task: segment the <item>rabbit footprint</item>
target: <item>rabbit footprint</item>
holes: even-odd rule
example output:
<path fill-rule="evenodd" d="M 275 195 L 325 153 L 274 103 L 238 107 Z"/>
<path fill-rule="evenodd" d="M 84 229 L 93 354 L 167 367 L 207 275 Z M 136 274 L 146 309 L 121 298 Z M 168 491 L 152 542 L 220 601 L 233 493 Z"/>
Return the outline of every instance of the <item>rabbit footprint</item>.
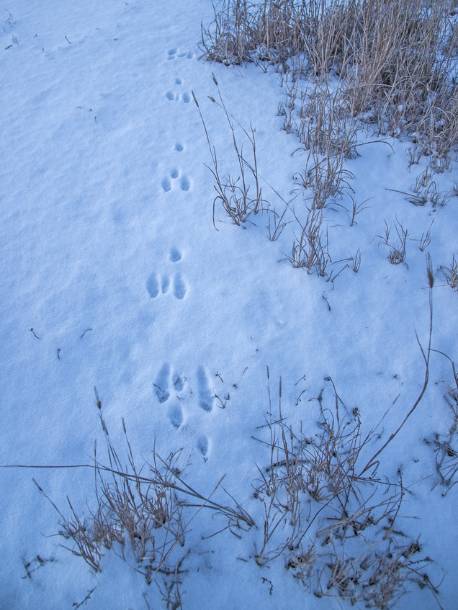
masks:
<path fill-rule="evenodd" d="M 168 293 L 172 283 L 172 293 L 175 298 L 179 300 L 183 300 L 188 292 L 187 284 L 181 273 L 175 273 L 172 278 L 167 274 L 163 274 L 160 276 L 154 273 L 149 276 L 146 287 L 149 295 L 152 299 L 158 298 L 160 294 L 164 295 Z"/>
<path fill-rule="evenodd" d="M 200 435 L 197 440 L 197 444 L 196 445 L 199 452 L 203 457 L 205 460 L 208 456 L 210 447 L 210 443 L 208 437 L 205 435 Z"/>
<path fill-rule="evenodd" d="M 213 393 L 208 375 L 204 367 L 200 365 L 197 371 L 198 397 L 199 405 L 202 409 L 208 412 L 212 411 L 213 407 L 214 399 L 214 393 Z"/>
<path fill-rule="evenodd" d="M 162 179 L 161 184 L 162 188 L 164 192 L 170 192 L 174 187 L 174 185 L 179 177 L 178 183 L 179 187 L 182 191 L 189 191 L 191 187 L 191 180 L 184 174 L 180 176 L 180 172 L 176 167 L 170 170 L 169 174 Z"/>
<path fill-rule="evenodd" d="M 183 411 L 179 403 L 171 405 L 168 409 L 168 418 L 170 422 L 176 429 L 180 428 L 183 423 L 184 419 Z"/>

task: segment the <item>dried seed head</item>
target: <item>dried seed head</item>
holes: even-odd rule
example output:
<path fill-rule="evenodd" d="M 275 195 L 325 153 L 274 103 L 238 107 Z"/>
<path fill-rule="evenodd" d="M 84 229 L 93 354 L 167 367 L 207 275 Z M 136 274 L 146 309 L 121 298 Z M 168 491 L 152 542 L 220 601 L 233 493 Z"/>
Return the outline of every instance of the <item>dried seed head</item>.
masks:
<path fill-rule="evenodd" d="M 427 275 L 429 287 L 432 289 L 434 285 L 434 278 L 432 266 L 432 262 L 430 254 L 428 253 L 426 257 L 427 265 Z"/>
<path fill-rule="evenodd" d="M 194 91 L 191 91 L 194 102 L 199 109 L 200 107 L 198 101 L 195 95 Z"/>

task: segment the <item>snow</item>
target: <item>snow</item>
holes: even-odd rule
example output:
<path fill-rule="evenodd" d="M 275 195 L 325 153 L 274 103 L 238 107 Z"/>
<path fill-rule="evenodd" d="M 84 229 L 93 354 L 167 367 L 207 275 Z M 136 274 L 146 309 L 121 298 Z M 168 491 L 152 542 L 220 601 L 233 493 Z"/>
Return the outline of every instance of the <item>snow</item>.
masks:
<path fill-rule="evenodd" d="M 435 268 L 450 263 L 458 229 L 457 198 L 450 198 L 444 208 L 417 208 L 386 188 L 408 190 L 424 166 L 407 168 L 407 142 L 373 143 L 360 148 L 361 157 L 348 162 L 359 201 L 371 198 L 354 228 L 342 209 L 330 214 L 329 243 L 335 259 L 350 257 L 359 248 L 363 259 L 358 275 L 346 269 L 333 284 L 289 266 L 291 226 L 276 243 L 268 241 L 262 216 L 243 229 L 236 227 L 217 209 L 217 230 L 212 225 L 213 191 L 207 146 L 191 92 L 197 96 L 219 155 L 230 165 L 230 139 L 221 110 L 206 97 L 215 93 L 211 75 L 215 73 L 230 111 L 246 126 L 255 126 L 265 198 L 279 204 L 268 183 L 290 200 L 294 175 L 305 163 L 294 136 L 281 132 L 277 109 L 282 93 L 278 76 L 252 66 L 229 68 L 199 60 L 200 23 L 212 15 L 208 0 L 56 1 L 2 0 L 0 8 L 0 340 L 1 464 L 75 464 L 90 461 L 95 439 L 102 440 L 94 394 L 96 387 L 112 437 L 121 443 L 123 417 L 137 453 L 147 459 L 155 442 L 163 454 L 183 447 L 193 484 L 209 492 L 224 473 L 226 488 L 255 512 L 251 483 L 267 455 L 252 438 L 267 411 L 266 365 L 275 381 L 282 376 L 289 419 L 310 425 L 310 406 L 306 399 L 296 407 L 297 382 L 304 374 L 308 397 L 316 396 L 329 375 L 349 406 L 358 406 L 365 422 L 375 424 L 400 393 L 384 428 L 389 431 L 401 420 L 421 385 L 423 369 L 415 332 L 425 341 L 429 314 L 424 254 L 409 240 L 406 265 L 391 266 L 377 236 L 397 217 L 417 239 L 433 221 L 431 253 Z M 80 601 L 97 585 L 85 608 L 146 608 L 143 593 L 150 591 L 141 576 L 110 552 L 99 577 L 58 545 L 56 514 L 31 482 L 33 475 L 57 505 L 65 508 L 66 496 L 83 509 L 92 501 L 93 475 L 86 470 L 1 470 L 0 479 L 1 551 L 0 608 L 64 608 Z M 455 489 L 445 498 L 433 487 L 434 459 L 422 438 L 447 428 L 444 388 L 450 381 L 449 363 L 434 355 L 429 392 L 402 436 L 386 450 L 392 472 L 402 463 L 413 491 L 404 508 L 411 533 L 420 532 L 425 550 L 445 572 L 440 597 L 445 608 L 454 608 L 458 595 L 455 573 L 458 544 Z M 191 537 L 197 550 L 182 589 L 185 609 L 211 608 L 340 608 L 338 600 L 318 600 L 308 595 L 278 564 L 262 571 L 251 559 L 256 532 L 237 539 L 227 533 L 204 544 L 196 525 Z M 457 296 L 438 276 L 434 296 L 434 346 L 457 360 Z M 416 590 L 402 601 L 399 608 L 435 608 L 434 599 Z M 25 579 L 23 561 L 37 556 L 56 558 Z M 457 164 L 436 179 L 442 191 L 451 190 Z M 208 515 L 196 520 L 209 534 L 217 528 Z M 212 397 L 230 395 L 224 409 Z"/>

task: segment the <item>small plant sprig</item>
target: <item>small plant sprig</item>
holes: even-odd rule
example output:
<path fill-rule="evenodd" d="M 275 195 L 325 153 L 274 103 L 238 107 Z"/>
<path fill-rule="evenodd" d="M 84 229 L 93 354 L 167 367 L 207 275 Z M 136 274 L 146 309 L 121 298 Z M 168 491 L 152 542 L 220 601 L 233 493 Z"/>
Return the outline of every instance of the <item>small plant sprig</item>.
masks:
<path fill-rule="evenodd" d="M 437 481 L 434 486 L 438 484 L 443 488 L 442 495 L 445 496 L 458 482 L 458 373 L 454 361 L 447 355 L 442 352 L 435 350 L 449 360 L 452 369 L 453 383 L 447 390 L 444 399 L 450 411 L 450 418 L 451 420 L 448 431 L 444 434 L 435 433 L 433 436 L 425 439 L 426 444 L 433 448 L 435 455 L 435 464 L 437 476 Z"/>
<path fill-rule="evenodd" d="M 240 226 L 244 224 L 252 214 L 256 214 L 265 208 L 266 202 L 263 197 L 258 168 L 256 141 L 256 135 L 253 126 L 248 130 L 240 126 L 251 153 L 247 156 L 236 132 L 234 121 L 226 106 L 216 77 L 213 74 L 213 81 L 216 87 L 219 101 L 212 97 L 208 98 L 214 103 L 217 103 L 223 110 L 231 135 L 232 147 L 238 168 L 238 175 L 234 176 L 230 174 L 222 175 L 215 147 L 212 142 L 198 101 L 194 92 L 192 92 L 193 99 L 199 114 L 204 130 L 211 158 L 211 165 L 207 166 L 212 174 L 216 195 L 213 202 L 213 224 L 216 229 L 216 204 L 220 204 L 235 225 Z"/>
<path fill-rule="evenodd" d="M 385 230 L 383 235 L 379 237 L 388 249 L 388 255 L 387 257 L 390 263 L 394 265 L 398 265 L 406 261 L 406 252 L 408 231 L 397 219 L 395 222 L 395 238 L 392 237 L 392 228 L 385 220 Z"/>
<path fill-rule="evenodd" d="M 458 291 L 458 261 L 454 255 L 452 258 L 450 265 L 446 266 L 441 266 L 440 269 L 445 278 L 448 286 L 454 291 Z"/>

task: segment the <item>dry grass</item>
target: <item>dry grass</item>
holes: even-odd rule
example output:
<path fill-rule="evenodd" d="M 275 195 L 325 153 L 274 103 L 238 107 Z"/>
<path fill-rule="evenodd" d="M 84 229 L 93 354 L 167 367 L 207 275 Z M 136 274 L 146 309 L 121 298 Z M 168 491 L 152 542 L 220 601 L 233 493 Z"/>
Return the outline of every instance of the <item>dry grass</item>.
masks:
<path fill-rule="evenodd" d="M 323 156 L 316 153 L 311 153 L 306 164 L 306 169 L 295 176 L 295 182 L 300 185 L 305 192 L 305 197 L 306 201 L 311 201 L 311 209 L 318 210 L 325 208 L 328 202 L 342 198 L 344 194 L 353 192 L 350 182 L 352 176 L 351 172 L 344 167 L 344 160 L 342 155 L 327 155 Z"/>
<path fill-rule="evenodd" d="M 393 227 L 391 226 L 385 221 L 385 227 L 384 234 L 379 237 L 384 245 L 388 250 L 388 259 L 391 264 L 396 265 L 406 262 L 406 254 L 408 231 L 398 220 L 395 220 L 394 227 L 394 235 L 393 232 Z"/>
<path fill-rule="evenodd" d="M 430 246 L 432 239 L 431 229 L 434 221 L 432 221 L 430 226 L 427 231 L 423 232 L 421 236 L 418 241 L 418 247 L 421 252 L 425 252 L 428 247 Z"/>
<path fill-rule="evenodd" d="M 451 193 L 447 193 L 439 191 L 437 182 L 433 178 L 432 168 L 428 167 L 417 176 L 415 183 L 412 187 L 410 192 L 402 191 L 395 189 L 385 189 L 388 191 L 400 193 L 405 197 L 405 199 L 414 205 L 420 207 L 427 205 L 429 202 L 433 207 L 444 206 Z"/>
<path fill-rule="evenodd" d="M 236 176 L 229 174 L 222 174 L 215 146 L 213 144 L 203 115 L 198 101 L 193 91 L 193 98 L 199 114 L 204 130 L 211 158 L 211 164 L 210 168 L 216 193 L 213 203 L 213 223 L 216 229 L 216 206 L 220 204 L 235 225 L 239 226 L 244 224 L 252 214 L 256 214 L 264 209 L 267 203 L 264 199 L 259 177 L 255 131 L 252 127 L 248 130 L 238 124 L 241 132 L 241 136 L 237 132 L 235 120 L 230 114 L 225 104 L 216 78 L 213 75 L 213 81 L 216 87 L 218 99 L 210 98 L 212 102 L 217 103 L 223 111 L 231 136 L 232 149 L 236 162 L 237 172 Z M 248 144 L 249 154 L 245 153 L 244 147 Z"/>
<path fill-rule="evenodd" d="M 350 226 L 354 226 L 357 222 L 357 217 L 370 206 L 366 205 L 368 200 L 366 200 L 359 202 L 351 195 L 351 201 L 350 222 Z"/>
<path fill-rule="evenodd" d="M 444 276 L 448 286 L 453 290 L 458 292 L 458 262 L 454 255 L 451 261 L 448 266 L 441 266 L 441 271 Z"/>
<path fill-rule="evenodd" d="M 431 560 L 422 554 L 421 542 L 403 531 L 401 508 L 407 492 L 400 468 L 395 479 L 388 478 L 384 464 L 385 450 L 395 441 L 421 403 L 428 386 L 433 326 L 432 292 L 434 285 L 431 259 L 427 256 L 427 275 L 429 291 L 429 329 L 425 346 L 417 339 L 424 363 L 424 379 L 418 394 L 395 429 L 385 439 L 379 431 L 385 416 L 369 432 L 364 432 L 359 408 L 348 409 L 330 377 L 326 378 L 326 386 L 314 399 L 317 416 L 316 427 L 293 426 L 285 418 L 281 380 L 279 384 L 277 409 L 273 403 L 268 369 L 268 410 L 265 424 L 258 429 L 267 432 L 267 438 L 256 438 L 268 451 L 267 465 L 258 468 L 258 476 L 254 484 L 254 496 L 260 503 L 263 515 L 257 523 L 229 493 L 230 504 L 218 502 L 212 498 L 221 486 L 221 479 L 210 494 L 201 493 L 186 481 L 179 463 L 179 453 L 172 453 L 164 460 L 153 447 L 152 460 L 139 468 L 123 424 L 126 447 L 124 462 L 112 442 L 102 414 L 102 403 L 96 391 L 96 403 L 107 445 L 108 462 L 104 464 L 95 452 L 93 464 L 65 466 L 42 466 L 10 465 L 2 468 L 89 468 L 94 472 L 95 486 L 92 511 L 82 516 L 68 500 L 69 512 L 66 516 L 37 484 L 39 490 L 52 504 L 59 516 L 61 536 L 70 552 L 83 560 L 96 572 L 102 571 L 102 558 L 109 550 L 116 550 L 123 558 L 134 557 L 136 570 L 143 574 L 147 583 L 156 583 L 167 609 L 176 610 L 182 606 L 181 583 L 186 572 L 185 560 L 193 550 L 186 541 L 197 512 L 209 511 L 223 520 L 223 527 L 212 535 L 230 530 L 239 540 L 247 530 L 256 525 L 257 541 L 253 558 L 262 567 L 281 557 L 287 570 L 317 597 L 336 596 L 351 603 L 384 610 L 390 608 L 415 584 L 430 591 L 437 599 L 438 591 L 426 569 Z M 436 437 L 437 467 L 449 487 L 456 472 L 456 453 L 450 454 L 451 441 Z M 454 407 L 455 420 L 450 434 L 456 435 L 456 411 Z M 452 362 L 455 382 L 458 392 L 458 378 Z M 304 389 L 296 401 L 296 408 L 304 394 Z"/>
<path fill-rule="evenodd" d="M 313 272 L 322 277 L 326 277 L 328 272 L 328 267 L 331 262 L 331 259 L 328 248 L 328 236 L 324 231 L 322 226 L 323 222 L 323 212 L 319 209 L 311 209 L 308 213 L 304 225 L 298 219 L 297 222 L 300 227 L 300 234 L 293 242 L 291 254 L 288 259 L 294 268 L 305 268 L 309 274 Z"/>
<path fill-rule="evenodd" d="M 453 383 L 448 389 L 444 397 L 450 411 L 450 425 L 448 431 L 444 434 L 437 433 L 424 441 L 429 445 L 432 446 L 435 454 L 435 463 L 437 478 L 437 482 L 442 488 L 444 497 L 458 482 L 458 374 L 455 363 L 445 354 L 441 354 L 449 360 L 452 369 Z"/>
<path fill-rule="evenodd" d="M 347 97 L 341 89 L 334 91 L 325 83 L 318 83 L 317 85 L 301 92 L 301 99 L 299 105 L 299 121 L 295 130 L 305 149 L 328 156 L 341 156 L 346 159 L 356 158 L 357 154 L 355 146 L 358 126 L 351 116 L 351 111 Z"/>
<path fill-rule="evenodd" d="M 362 261 L 361 253 L 359 249 L 358 248 L 352 260 L 352 270 L 354 273 L 358 273 L 360 269 L 361 265 L 361 259 Z"/>
<path fill-rule="evenodd" d="M 380 450 L 376 461 L 372 458 L 366 463 L 364 456 L 375 438 L 374 432 L 363 435 L 359 409 L 348 410 L 332 382 L 328 377 L 329 388 L 322 390 L 316 400 L 318 404 L 317 433 L 306 434 L 302 428 L 289 425 L 283 412 L 281 380 L 279 385 L 277 410 L 274 414 L 269 384 L 269 409 L 265 425 L 259 428 L 268 431 L 267 440 L 257 438 L 269 451 L 268 465 L 259 469 L 259 477 L 255 484 L 255 496 L 263 505 L 264 525 L 254 558 L 258 566 L 265 566 L 281 556 L 289 573 L 317 597 L 339 597 L 353 604 L 362 604 L 369 608 L 390 609 L 408 590 L 411 583 L 426 588 L 437 598 L 438 591 L 425 568 L 432 560 L 423 554 L 419 540 L 410 538 L 400 527 L 401 508 L 406 491 L 400 469 L 396 481 L 379 474 L 381 467 Z"/>
<path fill-rule="evenodd" d="M 297 135 L 302 149 L 309 153 L 303 169 L 294 176 L 306 203 L 306 217 L 300 212 L 291 219 L 297 223 L 298 236 L 292 243 L 289 259 L 294 267 L 304 268 L 328 279 L 330 262 L 328 234 L 323 216 L 315 213 L 333 204 L 340 206 L 344 198 L 351 202 L 350 225 L 354 225 L 365 204 L 356 202 L 351 184 L 353 176 L 346 166 L 346 161 L 358 156 L 359 147 L 369 142 L 360 141 L 360 134 L 369 131 L 378 133 L 368 141 L 384 141 L 379 134 L 397 137 L 409 136 L 413 144 L 410 154 L 410 164 L 418 163 L 423 155 L 429 156 L 429 168 L 420 174 L 410 192 L 400 193 L 413 205 L 443 206 L 450 194 L 439 191 L 432 174 L 449 170 L 450 154 L 458 145 L 458 81 L 453 75 L 457 44 L 456 7 L 454 0 L 310 0 L 224 0 L 215 5 L 213 22 L 202 30 L 202 44 L 207 59 L 228 64 L 256 61 L 259 65 L 273 64 L 281 74 L 286 96 L 277 113 L 283 118 L 283 130 Z M 239 185 L 245 185 L 244 170 L 251 172 L 255 164 L 239 156 L 242 147 L 233 146 L 239 159 L 239 171 L 235 179 L 220 180 L 216 154 L 209 141 L 212 158 L 212 170 L 218 194 L 216 198 L 236 224 L 241 224 L 250 216 L 252 206 L 257 210 L 267 207 L 255 197 L 253 203 Z M 405 263 L 406 258 L 407 230 L 396 222 L 393 228 L 387 225 L 383 238 L 391 264 Z M 269 210 L 269 239 L 276 240 L 288 222 L 284 214 Z M 360 259 L 353 257 L 352 270 L 358 270 Z M 419 246 L 424 250 L 430 238 L 426 235 Z M 247 140 L 254 151 L 254 131 Z"/>
<path fill-rule="evenodd" d="M 283 405 L 283 393 L 281 379 L 279 384 L 277 409 L 273 405 L 268 368 L 268 407 L 266 423 L 258 429 L 267 432 L 267 438 L 254 438 L 268 450 L 268 464 L 263 468 L 258 468 L 259 476 L 255 483 L 255 496 L 262 504 L 264 516 L 262 533 L 253 558 L 260 567 L 282 557 L 290 573 L 317 597 L 338 597 L 363 607 L 386 609 L 393 607 L 413 584 L 431 591 L 440 607 L 438 592 L 426 568 L 432 559 L 423 555 L 419 540 L 408 536 L 401 526 L 401 508 L 407 492 L 400 468 L 394 481 L 385 474 L 384 462 L 385 449 L 394 442 L 422 401 L 429 383 L 429 377 L 433 320 L 432 292 L 434 284 L 431 259 L 427 256 L 427 275 L 429 290 L 429 331 L 426 346 L 417 339 L 424 362 L 423 386 L 398 425 L 384 441 L 378 431 L 386 416 L 364 434 L 359 408 L 348 409 L 331 379 L 326 377 L 327 387 L 314 399 L 319 407 L 315 432 L 306 433 L 302 427 L 288 424 Z M 304 393 L 304 389 L 296 401 L 296 407 Z"/>
<path fill-rule="evenodd" d="M 423 153 L 438 159 L 438 168 L 444 167 L 442 161 L 458 143 L 458 86 L 450 77 L 457 46 L 456 24 L 449 19 L 453 9 L 453 0 L 436 0 L 432 3 L 421 0 L 341 0 L 300 2 L 295 0 L 266 0 L 260 3 L 243 0 L 226 0 L 217 6 L 213 23 L 203 30 L 202 39 L 206 58 L 228 64 L 249 61 L 268 61 L 277 65 L 284 72 L 289 70 L 298 57 L 304 57 L 299 72 L 306 72 L 322 83 L 329 77 L 338 76 L 341 80 L 341 89 L 333 100 L 327 100 L 328 109 L 345 109 L 345 120 L 354 115 L 377 126 L 379 132 L 396 136 L 408 132 Z M 304 117 L 322 117 L 323 107 L 319 88 L 303 100 L 301 106 Z M 306 119 L 300 126 L 305 143 L 314 139 L 313 128 Z M 328 116 L 325 132 L 332 128 L 332 120 Z M 290 129 L 293 122 L 291 113 L 285 123 Z"/>
<path fill-rule="evenodd" d="M 151 462 L 138 467 L 123 421 L 126 446 L 126 463 L 123 463 L 109 436 L 101 411 L 100 419 L 107 443 L 107 465 L 100 462 L 95 452 L 93 465 L 72 466 L 93 469 L 95 486 L 92 511 L 82 515 L 67 497 L 68 508 L 67 515 L 53 502 L 38 483 L 34 480 L 39 491 L 52 505 L 59 515 L 59 536 L 65 541 L 62 546 L 81 559 L 96 573 L 101 572 L 103 556 L 110 551 L 115 551 L 124 559 L 134 557 L 136 571 L 143 575 L 148 586 L 153 583 L 157 586 L 167 608 L 175 610 L 181 607 L 181 583 L 185 572 L 184 563 L 190 551 L 187 541 L 191 523 L 198 511 L 207 510 L 223 518 L 223 526 L 220 531 L 241 531 L 254 525 L 254 521 L 230 495 L 231 506 L 216 502 L 212 497 L 222 484 L 220 480 L 210 495 L 201 493 L 184 480 L 180 464 L 180 452 L 172 453 L 164 459 L 153 449 Z"/>

